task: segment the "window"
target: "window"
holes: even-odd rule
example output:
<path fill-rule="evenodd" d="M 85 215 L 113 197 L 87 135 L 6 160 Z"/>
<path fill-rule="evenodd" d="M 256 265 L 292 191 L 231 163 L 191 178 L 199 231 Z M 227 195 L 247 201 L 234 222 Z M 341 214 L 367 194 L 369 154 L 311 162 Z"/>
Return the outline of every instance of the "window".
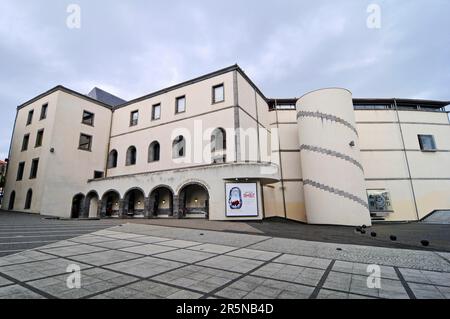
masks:
<path fill-rule="evenodd" d="M 226 134 L 224 129 L 220 128 L 216 128 L 213 132 L 211 136 L 211 148 L 212 162 L 215 163 L 222 163 L 226 162 L 226 155 L 224 151 L 225 149 L 226 151 Z"/>
<path fill-rule="evenodd" d="M 176 108 L 175 112 L 178 113 L 180 113 L 185 112 L 186 108 L 186 100 L 185 96 L 181 96 L 176 98 Z"/>
<path fill-rule="evenodd" d="M 94 179 L 98 179 L 103 178 L 104 173 L 102 172 L 104 171 L 94 171 Z"/>
<path fill-rule="evenodd" d="M 32 122 L 34 111 L 35 110 L 30 110 L 28 114 L 26 125 L 30 125 Z"/>
<path fill-rule="evenodd" d="M 82 122 L 82 124 L 84 124 L 92 126 L 94 125 L 94 113 L 89 112 L 87 111 L 83 111 Z"/>
<path fill-rule="evenodd" d="M 225 85 L 221 84 L 213 87 L 212 92 L 212 99 L 213 103 L 217 103 L 225 101 L 224 100 L 224 86 Z"/>
<path fill-rule="evenodd" d="M 17 177 L 16 179 L 17 181 L 21 181 L 23 179 L 23 175 L 25 166 L 25 162 L 20 162 L 18 166 Z"/>
<path fill-rule="evenodd" d="M 80 134 L 79 145 L 79 147 L 78 147 L 80 150 L 91 151 L 92 141 L 92 136 L 84 134 Z"/>
<path fill-rule="evenodd" d="M 40 119 L 41 120 L 45 119 L 47 116 L 48 103 L 44 104 L 43 104 L 41 108 Z"/>
<path fill-rule="evenodd" d="M 152 120 L 156 120 L 160 119 L 161 113 L 161 104 L 159 103 L 160 104 L 156 104 L 152 106 Z"/>
<path fill-rule="evenodd" d="M 421 150 L 424 151 L 436 151 L 436 144 L 433 135 L 418 135 L 419 142 Z"/>
<path fill-rule="evenodd" d="M 22 145 L 22 149 L 20 150 L 25 151 L 28 149 L 29 139 L 30 135 L 29 134 L 25 134 L 27 135 L 24 135 Z"/>
<path fill-rule="evenodd" d="M 138 123 L 139 112 L 137 111 L 133 111 L 132 113 L 131 111 L 130 118 L 130 126 L 136 126 Z"/>
<path fill-rule="evenodd" d="M 136 164 L 137 154 L 136 148 L 134 146 L 130 146 L 127 151 L 126 156 L 126 165 L 129 166 L 134 165 Z"/>
<path fill-rule="evenodd" d="M 173 142 L 172 147 L 173 154 L 173 158 L 177 158 L 184 157 L 185 155 L 185 141 L 184 137 L 180 135 L 181 136 L 176 137 Z"/>
<path fill-rule="evenodd" d="M 31 208 L 32 198 L 32 191 L 30 188 L 27 193 L 26 198 L 24 209 L 29 209 Z"/>
<path fill-rule="evenodd" d="M 36 138 L 35 147 L 39 147 L 42 146 L 43 137 L 44 131 L 44 129 L 42 129 L 38 131 L 37 134 Z"/>
<path fill-rule="evenodd" d="M 148 152 L 148 162 L 152 162 L 159 161 L 160 159 L 160 144 L 156 141 L 154 141 L 150 144 Z"/>
<path fill-rule="evenodd" d="M 107 167 L 109 168 L 113 168 L 117 167 L 117 162 L 118 154 L 116 150 L 112 150 L 109 154 L 108 159 L 108 163 Z"/>
<path fill-rule="evenodd" d="M 31 166 L 30 175 L 30 179 L 35 179 L 37 176 L 38 169 L 39 159 L 33 159 Z"/>

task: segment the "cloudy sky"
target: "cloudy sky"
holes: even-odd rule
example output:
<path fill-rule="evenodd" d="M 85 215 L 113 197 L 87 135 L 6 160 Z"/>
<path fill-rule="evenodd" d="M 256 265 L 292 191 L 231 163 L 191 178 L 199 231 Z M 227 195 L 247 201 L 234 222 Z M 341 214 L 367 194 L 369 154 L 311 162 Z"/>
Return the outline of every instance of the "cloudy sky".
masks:
<path fill-rule="evenodd" d="M 450 100 L 450 0 L 383 1 L 379 0 L 303 1 L 298 0 L 282 1 L 239 0 L 235 1 L 156 1 L 132 0 L 126 1 L 0 0 L 0 159 L 7 156 L 17 105 L 59 84 L 86 94 L 95 85 L 126 99 L 131 99 L 170 85 L 237 63 L 242 67 L 268 97 L 294 97 L 321 87 L 338 86 L 350 89 L 356 97 L 400 97 L 441 99 Z M 81 10 L 81 24 L 79 29 L 67 28 L 67 9 L 70 4 L 77 4 Z M 376 3 L 381 9 L 380 28 L 367 28 L 368 7 Z"/>

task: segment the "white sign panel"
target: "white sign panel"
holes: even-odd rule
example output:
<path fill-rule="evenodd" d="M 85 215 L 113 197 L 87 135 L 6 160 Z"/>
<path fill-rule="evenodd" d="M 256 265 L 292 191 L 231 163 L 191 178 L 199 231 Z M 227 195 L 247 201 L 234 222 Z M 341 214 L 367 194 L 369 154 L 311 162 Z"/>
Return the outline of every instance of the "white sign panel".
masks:
<path fill-rule="evenodd" d="M 226 183 L 226 217 L 246 217 L 250 216 L 253 217 L 258 216 L 258 207 L 257 184 L 255 183 Z"/>

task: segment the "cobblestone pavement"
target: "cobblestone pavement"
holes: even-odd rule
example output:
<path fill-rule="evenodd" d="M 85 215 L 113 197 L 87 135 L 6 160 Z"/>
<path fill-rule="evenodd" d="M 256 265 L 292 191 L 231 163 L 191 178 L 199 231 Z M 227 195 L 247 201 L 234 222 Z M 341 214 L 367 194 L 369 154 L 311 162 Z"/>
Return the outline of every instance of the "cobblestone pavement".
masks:
<path fill-rule="evenodd" d="M 126 224 L 71 238 L 0 258 L 0 298 L 119 298 L 174 298 L 178 299 L 195 298 L 409 298 L 450 298 L 450 253 L 324 243 L 246 234 L 168 227 L 152 225 Z M 68 267 L 74 264 L 81 268 L 81 287 L 72 289 L 67 287 Z M 379 264 L 381 278 L 379 288 L 367 288 L 368 264 Z"/>

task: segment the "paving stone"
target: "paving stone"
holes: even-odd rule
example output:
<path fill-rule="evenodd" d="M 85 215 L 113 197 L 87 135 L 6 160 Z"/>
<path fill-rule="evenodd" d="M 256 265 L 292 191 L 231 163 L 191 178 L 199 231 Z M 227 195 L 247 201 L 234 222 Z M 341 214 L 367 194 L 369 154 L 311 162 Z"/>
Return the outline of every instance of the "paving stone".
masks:
<path fill-rule="evenodd" d="M 238 272 L 245 273 L 254 269 L 259 266 L 263 263 L 262 261 L 247 259 L 238 257 L 228 256 L 222 255 L 197 263 L 199 265 L 217 268 L 225 270 Z"/>
<path fill-rule="evenodd" d="M 270 263 L 260 268 L 250 274 L 269 278 L 283 280 L 296 283 L 315 286 L 318 284 L 324 273 L 324 270 L 320 269 L 316 269 L 284 264 L 274 263 Z"/>
<path fill-rule="evenodd" d="M 120 250 L 148 256 L 148 255 L 152 255 L 173 250 L 175 250 L 178 248 L 173 247 L 157 245 L 153 244 L 143 244 L 135 246 L 124 248 Z"/>
<path fill-rule="evenodd" d="M 110 249 L 119 249 L 133 246 L 140 245 L 135 242 L 126 240 L 112 240 L 108 241 L 96 243 L 95 242 L 95 246 L 97 246 Z"/>
<path fill-rule="evenodd" d="M 111 240 L 108 238 L 103 236 L 87 235 L 77 237 L 69 239 L 71 241 L 79 243 L 83 243 L 88 244 L 102 242 Z"/>
<path fill-rule="evenodd" d="M 140 255 L 134 254 L 129 252 L 125 252 L 112 250 L 98 252 L 77 256 L 71 256 L 71 260 L 72 259 L 89 264 L 97 266 L 100 266 L 108 264 L 120 262 L 140 257 Z"/>
<path fill-rule="evenodd" d="M 409 283 L 409 286 L 417 299 L 446 299 L 446 297 L 436 286 L 424 284 Z"/>
<path fill-rule="evenodd" d="M 207 293 L 228 283 L 239 276 L 238 274 L 228 272 L 221 270 L 214 269 L 191 265 L 162 274 L 157 276 L 152 279 L 157 281 L 195 290 Z"/>
<path fill-rule="evenodd" d="M 2 273 L 17 280 L 24 281 L 28 281 L 61 274 L 66 273 L 68 266 L 75 264 L 81 267 L 82 270 L 91 267 L 79 262 L 78 263 L 73 261 L 62 258 L 55 258 L 53 259 L 45 260 L 16 265 L 12 265 L 4 266 L 0 267 L 0 273 Z"/>
<path fill-rule="evenodd" d="M 143 237 L 132 238 L 132 241 L 136 242 L 145 243 L 155 243 L 172 240 L 169 238 L 162 237 L 146 236 L 141 236 Z"/>
<path fill-rule="evenodd" d="M 335 261 L 332 270 L 338 272 L 345 272 L 353 274 L 356 274 L 364 276 L 368 276 L 373 272 L 367 272 L 369 264 L 362 263 L 358 263 L 342 261 Z M 376 265 L 380 267 L 380 276 L 383 278 L 399 280 L 398 276 L 394 268 L 389 266 Z"/>
<path fill-rule="evenodd" d="M 41 246 L 38 249 L 42 250 L 43 249 L 57 248 L 62 247 L 66 247 L 75 245 L 79 245 L 79 243 L 68 240 L 64 240 L 56 242 L 47 245 Z"/>
<path fill-rule="evenodd" d="M 346 273 L 340 273 L 331 271 L 328 275 L 324 283 L 323 287 L 326 288 L 337 290 L 344 292 L 349 292 L 352 276 L 352 274 Z"/>
<path fill-rule="evenodd" d="M 105 267 L 109 269 L 118 271 L 140 277 L 145 278 L 159 274 L 184 265 L 183 263 L 160 259 L 152 257 L 144 257 L 137 259 L 114 264 Z"/>
<path fill-rule="evenodd" d="M 155 255 L 156 257 L 177 261 L 187 263 L 195 263 L 217 255 L 215 254 L 200 251 L 196 251 L 181 249 L 183 250 L 176 250 L 162 253 Z"/>
<path fill-rule="evenodd" d="M 421 270 L 402 268 L 399 269 L 403 276 L 406 281 L 409 282 L 421 283 L 439 285 L 446 286 L 450 287 L 450 273 L 446 272 L 440 272 Z"/>
<path fill-rule="evenodd" d="M 275 298 L 288 299 L 308 299 L 314 290 L 314 288 L 301 285 L 282 282 L 270 279 L 266 279 L 252 276 L 246 276 L 220 291 L 215 294 L 218 296 L 227 298 L 259 299 L 271 299 Z"/>
<path fill-rule="evenodd" d="M 63 257 L 68 257 L 70 256 L 83 254 L 96 252 L 100 251 L 104 251 L 107 249 L 84 244 L 77 244 L 79 245 L 75 245 L 64 247 L 59 247 L 47 249 L 41 249 L 42 252 Z"/>
<path fill-rule="evenodd" d="M 314 257 L 294 255 L 288 254 L 284 254 L 274 260 L 274 262 L 294 265 L 314 268 L 325 269 L 328 267 L 332 260 L 328 259 L 318 258 Z"/>
<path fill-rule="evenodd" d="M 223 254 L 231 251 L 236 249 L 236 247 L 222 245 L 212 244 L 203 244 L 201 245 L 190 247 L 190 249 L 195 250 L 201 251 L 218 254 Z"/>
<path fill-rule="evenodd" d="M 194 246 L 202 244 L 199 242 L 190 241 L 180 240 L 171 240 L 167 241 L 159 242 L 158 245 L 162 245 L 167 246 L 179 248 L 185 248 Z"/>
<path fill-rule="evenodd" d="M 5 286 L 12 284 L 14 283 L 12 282 L 7 279 L 0 276 L 0 287 Z"/>
<path fill-rule="evenodd" d="M 47 260 L 50 259 L 54 259 L 55 257 L 47 254 L 32 250 L 28 250 L 30 251 L 24 251 L 16 254 L 10 255 L 5 256 L 0 258 L 0 266 L 5 266 L 10 265 L 30 262 Z"/>
<path fill-rule="evenodd" d="M 63 299 L 75 299 L 84 297 L 104 291 L 113 288 L 117 286 L 126 284 L 136 280 L 136 278 L 99 268 L 91 268 L 81 272 L 81 288 L 69 288 L 67 284 L 68 274 L 38 280 L 29 282 L 28 284 L 53 296 Z"/>
<path fill-rule="evenodd" d="M 274 258 L 280 254 L 278 253 L 270 252 L 258 250 L 242 248 L 238 250 L 232 251 L 226 254 L 227 255 L 238 257 L 254 259 L 265 261 L 272 260 L 270 259 Z"/>
<path fill-rule="evenodd" d="M 374 298 L 366 296 L 362 296 L 343 292 L 339 292 L 325 289 L 321 289 L 318 294 L 317 299 L 374 299 Z"/>
<path fill-rule="evenodd" d="M 383 278 L 381 278 L 380 283 L 380 288 L 369 288 L 367 280 L 368 276 L 352 275 L 352 278 L 350 288 L 350 293 L 382 298 L 393 299 L 410 299 L 406 291 L 400 281 Z"/>
<path fill-rule="evenodd" d="M 44 297 L 30 290 L 18 285 L 10 285 L 12 286 L 0 287 L 0 299 L 44 299 Z"/>
<path fill-rule="evenodd" d="M 106 235 L 106 237 L 118 239 L 133 239 L 145 236 L 140 234 L 129 233 L 123 232 L 124 233 L 118 232 L 116 234 L 112 234 Z"/>

